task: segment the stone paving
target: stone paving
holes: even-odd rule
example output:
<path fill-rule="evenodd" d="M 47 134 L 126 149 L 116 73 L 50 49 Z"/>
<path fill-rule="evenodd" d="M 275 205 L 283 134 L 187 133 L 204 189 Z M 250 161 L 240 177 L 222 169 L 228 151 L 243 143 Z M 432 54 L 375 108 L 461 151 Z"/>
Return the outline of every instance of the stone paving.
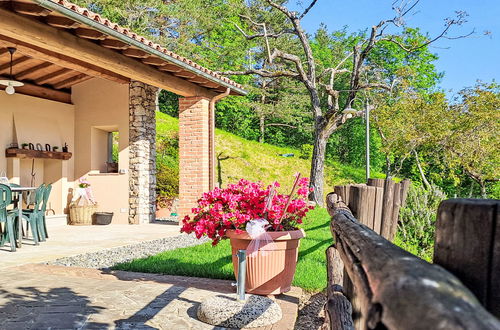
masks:
<path fill-rule="evenodd" d="M 0 278 L 0 329 L 176 329 L 221 329 L 202 323 L 196 319 L 196 310 L 200 302 L 210 295 L 234 292 L 229 281 L 115 271 L 106 272 L 94 269 L 33 264 L 3 269 Z M 297 315 L 297 307 L 301 293 L 301 289 L 293 288 L 291 292 L 277 297 L 277 301 L 283 311 L 283 319 L 274 325 L 261 329 L 293 329 Z"/>

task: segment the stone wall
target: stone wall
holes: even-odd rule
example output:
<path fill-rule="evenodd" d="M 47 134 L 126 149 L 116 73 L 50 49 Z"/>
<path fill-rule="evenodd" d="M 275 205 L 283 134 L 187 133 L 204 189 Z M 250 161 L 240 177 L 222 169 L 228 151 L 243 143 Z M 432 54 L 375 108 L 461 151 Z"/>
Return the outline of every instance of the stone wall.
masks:
<path fill-rule="evenodd" d="M 129 150 L 130 158 L 129 181 L 129 223 L 133 224 L 146 223 L 151 222 L 155 220 L 156 186 L 156 125 L 155 113 L 157 106 L 159 89 L 155 87 L 136 81 L 131 81 L 129 89 Z"/>

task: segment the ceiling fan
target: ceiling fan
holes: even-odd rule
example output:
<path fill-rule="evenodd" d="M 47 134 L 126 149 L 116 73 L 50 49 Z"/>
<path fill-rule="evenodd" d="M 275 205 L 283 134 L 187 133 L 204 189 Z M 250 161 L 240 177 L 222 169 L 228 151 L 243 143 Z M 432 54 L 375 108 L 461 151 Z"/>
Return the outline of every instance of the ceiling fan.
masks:
<path fill-rule="evenodd" d="M 24 85 L 22 82 L 14 80 L 12 72 L 13 64 L 13 55 L 16 51 L 16 48 L 11 47 L 7 47 L 10 54 L 10 80 L 0 80 L 0 85 L 6 86 L 5 91 L 7 94 L 12 95 L 15 93 L 15 87 L 20 87 Z"/>

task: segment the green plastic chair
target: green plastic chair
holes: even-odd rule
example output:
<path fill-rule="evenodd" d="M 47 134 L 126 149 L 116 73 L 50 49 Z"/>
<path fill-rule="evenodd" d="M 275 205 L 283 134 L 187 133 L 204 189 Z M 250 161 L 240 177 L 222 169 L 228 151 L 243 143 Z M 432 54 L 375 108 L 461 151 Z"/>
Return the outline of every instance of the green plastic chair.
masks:
<path fill-rule="evenodd" d="M 45 186 L 45 188 L 41 210 L 42 214 L 42 219 L 39 225 L 38 232 L 39 230 L 40 235 L 46 239 L 49 238 L 47 229 L 46 220 L 46 211 L 49 197 L 50 197 L 51 190 L 52 188 L 52 184 L 48 184 L 50 185 Z"/>
<path fill-rule="evenodd" d="M 0 246 L 3 246 L 6 242 L 10 242 L 11 251 L 14 252 L 16 251 L 16 242 L 15 219 L 15 213 L 7 211 L 7 207 L 12 203 L 12 192 L 9 186 L 0 183 L 0 223 L 4 223 L 5 227 L 0 238 Z"/>
<path fill-rule="evenodd" d="M 35 194 L 35 201 L 33 209 L 23 209 L 22 211 L 23 219 L 27 221 L 27 234 L 31 226 L 32 235 L 35 245 L 39 245 L 39 241 L 45 241 L 45 236 L 44 232 L 41 232 L 40 229 L 43 225 L 43 221 L 41 207 L 43 200 L 45 192 L 45 187 L 43 183 L 41 186 L 36 189 Z M 22 225 L 21 221 L 18 225 Z"/>

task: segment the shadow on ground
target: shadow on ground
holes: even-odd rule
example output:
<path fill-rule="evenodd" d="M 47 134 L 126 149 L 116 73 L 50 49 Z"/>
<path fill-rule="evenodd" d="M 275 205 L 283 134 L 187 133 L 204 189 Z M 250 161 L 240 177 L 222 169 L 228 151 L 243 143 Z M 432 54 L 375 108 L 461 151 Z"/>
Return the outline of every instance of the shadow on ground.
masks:
<path fill-rule="evenodd" d="M 107 324 L 93 322 L 89 319 L 92 314 L 98 314 L 105 307 L 97 306 L 93 306 L 87 296 L 77 294 L 67 287 L 53 288 L 45 292 L 33 287 L 20 287 L 11 291 L 0 289 L 0 300 L 2 303 L 0 309 L 0 329 L 55 329 L 106 328 Z"/>

